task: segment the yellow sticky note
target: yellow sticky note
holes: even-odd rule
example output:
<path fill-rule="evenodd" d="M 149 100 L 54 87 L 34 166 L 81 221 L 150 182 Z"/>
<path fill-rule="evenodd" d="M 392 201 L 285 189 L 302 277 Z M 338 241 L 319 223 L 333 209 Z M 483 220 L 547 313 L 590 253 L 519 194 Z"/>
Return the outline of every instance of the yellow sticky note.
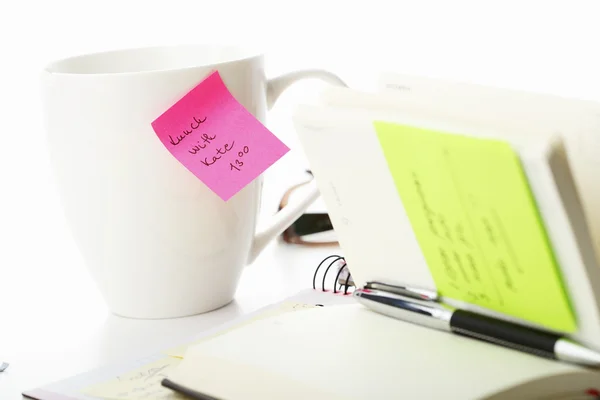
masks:
<path fill-rule="evenodd" d="M 279 315 L 288 312 L 317 307 L 313 305 L 303 303 L 287 302 L 288 301 L 280 303 L 277 307 L 265 311 L 258 314 L 252 318 L 244 320 L 239 323 L 210 335 L 206 336 L 187 344 L 168 349 L 165 353 L 170 356 L 179 358 L 183 358 L 188 348 L 193 345 L 197 344 L 216 337 L 232 330 L 237 329 L 262 319 Z"/>
<path fill-rule="evenodd" d="M 104 399 L 119 400 L 134 400 L 138 399 L 151 400 L 185 400 L 187 397 L 161 385 L 162 380 L 167 377 L 171 370 L 178 365 L 182 360 L 170 357 L 166 357 L 147 364 L 128 372 L 109 380 L 91 386 L 83 390 L 82 393 L 88 395 Z"/>
<path fill-rule="evenodd" d="M 576 329 L 576 321 L 544 226 L 518 156 L 509 144 L 503 141 L 446 133 L 385 122 L 374 122 L 375 129 L 395 184 L 440 295 L 474 304 L 561 331 L 572 332 Z"/>

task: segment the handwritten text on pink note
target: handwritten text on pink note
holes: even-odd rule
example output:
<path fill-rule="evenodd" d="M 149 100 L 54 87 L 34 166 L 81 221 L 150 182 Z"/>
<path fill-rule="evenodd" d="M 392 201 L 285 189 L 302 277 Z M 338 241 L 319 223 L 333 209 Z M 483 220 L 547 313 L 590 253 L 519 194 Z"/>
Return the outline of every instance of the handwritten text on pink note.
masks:
<path fill-rule="evenodd" d="M 283 143 L 237 101 L 231 94 L 220 77 L 219 73 L 215 71 L 152 122 L 152 127 L 160 140 L 173 156 L 220 197 L 226 201 L 243 188 L 289 151 L 288 147 Z"/>

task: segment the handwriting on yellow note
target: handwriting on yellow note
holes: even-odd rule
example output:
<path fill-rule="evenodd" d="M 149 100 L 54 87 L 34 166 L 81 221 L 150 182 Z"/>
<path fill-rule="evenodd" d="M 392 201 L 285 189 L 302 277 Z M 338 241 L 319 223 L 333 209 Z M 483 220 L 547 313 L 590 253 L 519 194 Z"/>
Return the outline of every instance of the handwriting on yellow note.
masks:
<path fill-rule="evenodd" d="M 185 400 L 189 398 L 162 386 L 161 382 L 180 362 L 189 346 L 205 341 L 258 320 L 290 312 L 316 307 L 310 304 L 289 302 L 283 302 L 279 306 L 261 313 L 252 318 L 241 322 L 216 333 L 207 336 L 186 345 L 170 349 L 165 353 L 169 355 L 157 361 L 147 364 L 109 380 L 89 387 L 83 390 L 82 393 L 108 400 Z"/>
<path fill-rule="evenodd" d="M 465 136 L 383 122 L 375 122 L 375 129 L 396 187 L 440 294 L 446 297 L 461 300 L 561 331 L 571 332 L 576 329 L 576 323 L 555 257 L 536 203 L 517 153 L 504 141 Z"/>
<path fill-rule="evenodd" d="M 88 395 L 111 400 L 185 400 L 188 398 L 161 385 L 161 381 L 168 376 L 169 372 L 181 362 L 180 358 L 166 357 L 154 362 L 142 366 L 112 379 L 89 387 L 83 390 L 82 393 Z"/>
<path fill-rule="evenodd" d="M 183 358 L 188 347 L 205 341 L 235 329 L 242 327 L 258 320 L 282 314 L 288 312 L 296 311 L 316 307 L 315 305 L 291 302 L 282 302 L 279 306 L 261 313 L 247 320 L 245 320 L 226 329 L 204 337 L 196 341 L 184 345 L 169 349 L 164 353 L 173 357 Z"/>

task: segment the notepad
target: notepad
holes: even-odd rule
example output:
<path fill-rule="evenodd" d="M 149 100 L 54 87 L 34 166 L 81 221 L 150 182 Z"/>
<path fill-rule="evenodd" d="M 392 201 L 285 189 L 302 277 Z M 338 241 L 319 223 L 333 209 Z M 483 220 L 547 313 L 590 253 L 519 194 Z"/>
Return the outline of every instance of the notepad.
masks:
<path fill-rule="evenodd" d="M 175 347 L 162 352 L 166 356 L 156 360 L 152 361 L 116 377 L 93 385 L 84 389 L 82 393 L 104 399 L 117 400 L 183 400 L 187 398 L 162 386 L 161 381 L 168 376 L 173 369 L 180 363 L 189 347 L 199 344 L 263 319 L 281 315 L 290 312 L 304 310 L 316 307 L 315 305 L 294 301 L 285 301 L 247 319 L 240 320 L 211 334 L 205 335 L 190 343 Z"/>
<path fill-rule="evenodd" d="M 398 192 L 434 279 L 440 295 L 474 304 L 539 324 L 548 328 L 566 332 L 576 331 L 576 321 L 547 235 L 518 156 L 507 142 L 448 133 L 388 122 L 374 122 L 375 129 Z"/>
<path fill-rule="evenodd" d="M 185 396 L 171 391 L 161 385 L 161 381 L 167 377 L 181 361 L 181 359 L 167 356 L 158 360 L 148 363 L 133 370 L 106 381 L 92 385 L 82 392 L 86 395 L 93 396 L 101 399 L 120 400 L 186 400 Z"/>
<path fill-rule="evenodd" d="M 232 95 L 221 78 L 218 71 L 214 71 L 174 104 L 157 117 L 151 124 L 157 136 L 169 152 L 183 165 L 222 199 L 227 201 L 261 174 L 289 151 L 288 147 L 271 132 Z"/>

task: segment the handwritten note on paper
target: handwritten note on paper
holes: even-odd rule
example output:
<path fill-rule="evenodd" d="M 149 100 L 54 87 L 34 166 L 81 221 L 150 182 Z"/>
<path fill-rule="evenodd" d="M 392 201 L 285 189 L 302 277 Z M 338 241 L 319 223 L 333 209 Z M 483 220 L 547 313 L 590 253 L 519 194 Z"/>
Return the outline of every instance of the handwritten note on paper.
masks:
<path fill-rule="evenodd" d="M 576 323 L 548 237 L 518 157 L 509 144 L 501 141 L 445 133 L 384 122 L 375 122 L 375 129 L 397 189 L 419 243 L 441 295 L 468 302 L 561 331 L 570 332 L 575 331 Z"/>
<path fill-rule="evenodd" d="M 120 400 L 184 400 L 188 398 L 161 385 L 161 381 L 168 376 L 171 370 L 177 366 L 182 360 L 170 357 L 166 357 L 157 361 L 148 364 L 107 381 L 91 386 L 83 390 L 82 393 L 88 395 L 105 399 Z"/>
<path fill-rule="evenodd" d="M 169 349 L 166 354 L 173 357 L 183 358 L 188 348 L 193 345 L 197 344 L 216 337 L 223 334 L 250 324 L 259 320 L 283 314 L 284 313 L 318 307 L 314 305 L 302 303 L 288 302 L 283 302 L 277 307 L 258 314 L 252 318 L 247 319 L 226 329 L 207 336 L 205 336 L 200 339 L 185 345 Z"/>
<path fill-rule="evenodd" d="M 215 71 L 156 119 L 152 124 L 153 129 L 163 144 L 173 156 L 220 197 L 226 201 L 243 188 L 289 151 L 288 147 L 284 144 L 236 100 L 226 87 L 219 74 Z"/>

